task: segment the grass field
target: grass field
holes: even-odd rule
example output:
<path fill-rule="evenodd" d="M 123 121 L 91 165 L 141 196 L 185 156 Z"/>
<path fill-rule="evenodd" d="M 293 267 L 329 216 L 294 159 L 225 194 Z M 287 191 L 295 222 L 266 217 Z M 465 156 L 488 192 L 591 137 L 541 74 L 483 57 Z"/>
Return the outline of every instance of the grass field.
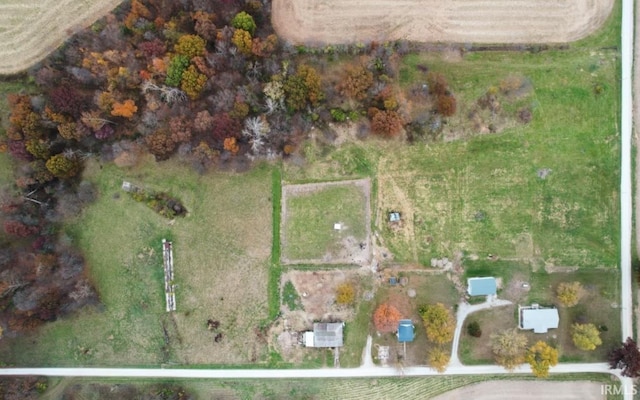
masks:
<path fill-rule="evenodd" d="M 270 168 L 258 167 L 249 173 L 241 175 L 216 173 L 200 176 L 172 162 L 157 164 L 150 162 L 133 172 L 119 169 L 112 165 L 99 166 L 90 162 L 84 176 L 98 185 L 100 198 L 66 229 L 72 240 L 86 255 L 90 274 L 99 292 L 103 307 L 85 310 L 68 318 L 45 325 L 36 337 L 26 337 L 6 345 L 1 357 L 7 363 L 21 365 L 146 365 L 178 362 L 184 364 L 223 364 L 258 362 L 266 356 L 266 344 L 257 337 L 257 329 L 267 318 L 267 282 L 272 230 Z M 166 191 L 182 199 L 190 214 L 172 224 L 120 190 L 123 178 L 151 189 Z M 163 237 L 174 241 L 175 279 L 177 286 L 177 313 L 165 313 L 160 243 Z M 209 318 L 220 321 L 221 343 L 213 343 L 214 334 L 206 328 Z"/>
<path fill-rule="evenodd" d="M 609 375 L 599 374 L 570 374 L 556 375 L 547 380 L 541 380 L 528 375 L 513 374 L 496 376 L 464 376 L 405 378 L 399 379 L 388 378 L 370 379 L 328 379 L 256 380 L 176 380 L 164 381 L 148 379 L 135 381 L 120 379 L 106 379 L 102 380 L 71 378 L 50 381 L 49 390 L 42 396 L 42 400 L 52 400 L 61 398 L 61 394 L 75 385 L 75 391 L 89 397 L 100 387 L 114 388 L 114 397 L 101 397 L 101 399 L 119 399 L 117 390 L 123 390 L 125 385 L 134 385 L 139 389 L 163 383 L 182 387 L 200 399 L 316 399 L 320 400 L 345 399 L 348 392 L 348 399 L 358 399 L 384 400 L 401 397 L 413 399 L 429 399 L 454 389 L 478 382 L 503 381 L 507 384 L 512 380 L 536 380 L 542 385 L 547 381 L 572 381 L 577 385 L 585 381 L 600 382 L 604 384 L 616 384 Z M 607 400 L 619 400 L 622 396 L 608 396 Z M 102 390 L 103 396 L 109 396 L 110 390 Z"/>
<path fill-rule="evenodd" d="M 289 260 L 302 260 L 345 259 L 349 256 L 345 252 L 349 246 L 344 242 L 351 236 L 356 244 L 365 241 L 367 233 L 366 216 L 368 211 L 366 205 L 366 198 L 361 188 L 346 182 L 344 185 L 333 185 L 299 193 L 291 190 L 294 186 L 284 187 L 287 191 L 284 223 L 283 242 L 284 248 L 282 254 L 283 258 Z M 343 227 L 339 230 L 334 229 L 334 223 L 340 223 Z"/>
<path fill-rule="evenodd" d="M 533 92 L 527 100 L 534 113 L 531 124 L 509 127 L 498 134 L 469 136 L 464 132 L 459 133 L 468 140 L 389 149 L 389 155 L 379 164 L 381 208 L 397 208 L 413 217 L 413 233 L 398 236 L 386 230 L 387 243 L 400 260 L 427 264 L 431 257 L 451 256 L 456 251 L 480 255 L 493 254 L 505 258 L 556 265 L 590 267 L 613 267 L 617 265 L 618 219 L 618 136 L 616 121 L 618 96 L 617 50 L 572 50 L 546 52 L 541 54 L 501 53 L 467 54 L 462 61 L 447 62 L 432 55 L 413 55 L 405 58 L 401 74 L 407 82 L 419 80 L 417 64 L 429 65 L 431 69 L 445 73 L 459 102 L 459 111 L 447 129 L 464 129 L 468 106 L 491 86 L 514 74 L 530 80 Z M 544 168 L 552 170 L 545 180 L 538 177 L 538 171 Z M 599 95 L 594 92 L 596 86 L 603 91 Z"/>

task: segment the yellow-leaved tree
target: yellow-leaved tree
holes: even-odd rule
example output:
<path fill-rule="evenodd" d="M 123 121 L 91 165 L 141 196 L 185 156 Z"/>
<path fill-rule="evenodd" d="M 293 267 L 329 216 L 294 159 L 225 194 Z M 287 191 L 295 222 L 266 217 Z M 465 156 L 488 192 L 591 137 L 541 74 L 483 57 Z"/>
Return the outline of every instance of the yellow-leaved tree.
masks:
<path fill-rule="evenodd" d="M 558 285 L 556 289 L 556 295 L 558 300 L 563 306 L 568 307 L 572 307 L 577 305 L 583 293 L 583 289 L 581 283 L 577 281 L 572 282 L 563 282 Z"/>
<path fill-rule="evenodd" d="M 533 373 L 536 377 L 543 378 L 548 377 L 550 367 L 557 365 L 558 361 L 558 350 L 543 341 L 539 341 L 527 350 L 526 360 L 530 365 Z"/>
<path fill-rule="evenodd" d="M 448 308 L 447 308 L 441 303 L 431 304 L 420 307 L 419 311 L 424 323 L 428 339 L 432 342 L 442 344 L 452 341 L 454 333 L 456 322 Z"/>
<path fill-rule="evenodd" d="M 355 290 L 354 286 L 350 283 L 346 282 L 339 285 L 336 289 L 336 302 L 341 305 L 350 305 L 354 303 L 355 297 Z"/>
<path fill-rule="evenodd" d="M 501 365 L 510 371 L 525 361 L 525 354 L 527 343 L 527 339 L 525 335 L 520 333 L 516 328 L 513 328 L 491 335 L 491 346 L 494 357 L 497 364 Z"/>
<path fill-rule="evenodd" d="M 596 349 L 602 342 L 598 328 L 593 324 L 584 324 L 574 323 L 571 328 L 572 336 L 572 340 L 576 347 L 582 350 L 589 351 Z"/>
<path fill-rule="evenodd" d="M 447 366 L 450 360 L 450 353 L 444 349 L 438 346 L 433 348 L 428 351 L 428 364 L 438 372 L 441 373 L 445 372 Z"/>

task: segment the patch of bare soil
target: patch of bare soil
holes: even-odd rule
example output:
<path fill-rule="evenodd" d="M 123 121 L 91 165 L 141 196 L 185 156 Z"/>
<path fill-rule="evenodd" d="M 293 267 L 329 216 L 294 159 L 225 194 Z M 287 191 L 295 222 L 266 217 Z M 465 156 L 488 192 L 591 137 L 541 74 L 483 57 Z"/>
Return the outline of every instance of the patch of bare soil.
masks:
<path fill-rule="evenodd" d="M 463 399 L 486 400 L 510 400 L 514 399 L 523 400 L 554 399 L 559 400 L 595 400 L 606 399 L 606 395 L 602 394 L 601 383 L 584 381 L 568 382 L 526 381 L 490 381 L 470 385 L 451 391 L 436 397 L 433 399 L 440 400 L 454 400 Z"/>
<path fill-rule="evenodd" d="M 345 321 L 352 320 L 354 316 L 354 308 L 335 304 L 335 294 L 337 286 L 345 282 L 357 280 L 359 271 L 355 270 L 345 271 L 339 270 L 331 271 L 290 271 L 283 274 L 281 278 L 282 282 L 291 281 L 300 297 L 303 310 L 290 311 L 284 305 L 281 309 L 283 315 L 270 329 L 269 336 L 271 343 L 283 356 L 287 360 L 291 362 L 301 362 L 308 352 L 302 344 L 302 332 L 309 330 L 313 327 L 313 323 L 319 321 Z"/>
<path fill-rule="evenodd" d="M 106 14 L 123 1 L 121 0 L 6 0 L 0 3 L 0 74 L 13 74 L 25 70 L 45 57 L 68 39 L 71 35 L 89 25 Z"/>
<path fill-rule="evenodd" d="M 575 41 L 588 35 L 600 27 L 609 15 L 614 4 L 614 0 L 512 0 L 506 1 L 470 0 L 319 0 L 315 1 L 299 0 L 274 0 L 272 7 L 272 22 L 277 33 L 290 42 L 312 44 L 349 43 L 405 39 L 419 42 L 482 43 L 558 43 Z"/>
<path fill-rule="evenodd" d="M 327 321 L 343 321 L 353 317 L 353 308 L 341 306 L 335 303 L 335 295 L 337 286 L 352 279 L 355 279 L 356 271 L 351 272 L 342 270 L 330 270 L 328 271 L 291 271 L 282 275 L 282 282 L 291 281 L 300 297 L 304 312 L 304 321 L 299 321 L 300 316 L 294 316 L 298 322 L 310 329 L 313 322 L 318 320 Z M 291 326 L 297 328 L 299 327 L 292 321 Z M 287 316 L 293 313 L 286 313 Z"/>
<path fill-rule="evenodd" d="M 525 299 L 530 289 L 530 285 L 525 276 L 521 274 L 517 274 L 512 278 L 504 289 L 500 297 L 504 299 L 509 300 L 517 304 Z"/>

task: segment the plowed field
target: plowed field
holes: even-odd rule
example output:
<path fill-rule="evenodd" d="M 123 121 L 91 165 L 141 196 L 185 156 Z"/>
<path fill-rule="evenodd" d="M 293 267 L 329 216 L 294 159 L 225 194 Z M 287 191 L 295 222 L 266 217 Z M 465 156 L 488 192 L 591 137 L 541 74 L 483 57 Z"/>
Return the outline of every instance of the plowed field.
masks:
<path fill-rule="evenodd" d="M 601 26 L 612 10 L 614 0 L 385 0 L 273 0 L 272 16 L 274 27 L 280 36 L 295 43 L 319 44 L 379 41 L 402 39 L 424 42 L 485 43 L 551 43 L 570 42 L 584 37 Z"/>
<path fill-rule="evenodd" d="M 0 0 L 0 74 L 8 74 L 20 72 L 42 59 L 59 46 L 72 34 L 78 30 L 87 26 L 107 13 L 118 5 L 123 0 Z"/>

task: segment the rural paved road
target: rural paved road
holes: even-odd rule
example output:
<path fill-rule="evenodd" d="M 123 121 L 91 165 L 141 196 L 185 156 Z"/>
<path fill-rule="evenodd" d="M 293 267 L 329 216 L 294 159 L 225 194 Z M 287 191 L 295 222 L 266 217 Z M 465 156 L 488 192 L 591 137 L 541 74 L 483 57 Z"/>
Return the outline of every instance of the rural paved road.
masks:
<path fill-rule="evenodd" d="M 620 195 L 621 208 L 620 215 L 621 221 L 620 234 L 621 242 L 620 246 L 621 292 L 621 330 L 623 342 L 628 337 L 633 337 L 633 318 L 631 268 L 632 206 L 631 161 L 631 146 L 633 111 L 633 89 L 634 33 L 634 0 L 622 0 L 621 52 L 621 68 L 622 72 L 621 87 L 621 172 Z M 633 381 L 629 378 L 622 378 L 625 400 L 633 400 Z"/>
<path fill-rule="evenodd" d="M 356 368 L 291 369 L 151 369 L 129 368 L 8 368 L 0 369 L 0 375 L 28 375 L 51 376 L 84 377 L 112 377 L 177 378 L 205 378 L 244 379 L 285 378 L 289 379 L 300 378 L 356 378 L 367 377 L 428 376 L 443 375 L 428 367 L 407 367 L 402 370 L 392 367 L 369 366 Z M 446 375 L 502 375 L 511 373 L 500 366 L 494 365 L 478 365 L 474 366 L 451 366 L 446 371 Z M 554 373 L 581 373 L 585 372 L 612 373 L 606 363 L 584 363 L 560 364 L 550 369 Z M 515 373 L 530 373 L 531 369 L 527 363 L 516 369 Z"/>

